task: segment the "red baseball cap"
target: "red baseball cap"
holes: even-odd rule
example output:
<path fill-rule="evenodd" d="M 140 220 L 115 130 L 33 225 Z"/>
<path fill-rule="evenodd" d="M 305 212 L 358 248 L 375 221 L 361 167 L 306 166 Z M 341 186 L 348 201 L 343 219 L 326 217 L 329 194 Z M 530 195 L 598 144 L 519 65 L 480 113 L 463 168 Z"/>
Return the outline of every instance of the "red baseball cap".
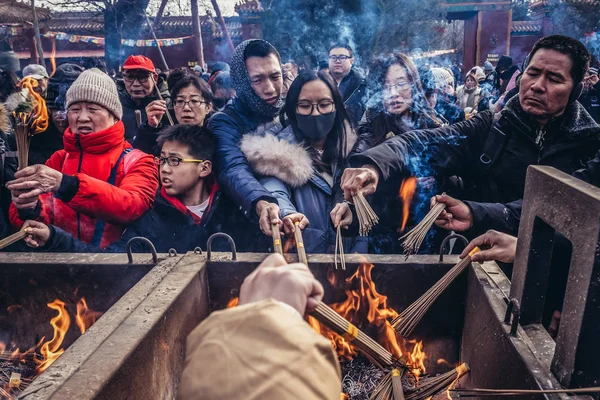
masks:
<path fill-rule="evenodd" d="M 126 70 L 140 69 L 145 70 L 151 72 L 155 72 L 155 68 L 153 62 L 148 58 L 142 55 L 130 55 L 125 61 L 123 65 L 123 69 Z"/>

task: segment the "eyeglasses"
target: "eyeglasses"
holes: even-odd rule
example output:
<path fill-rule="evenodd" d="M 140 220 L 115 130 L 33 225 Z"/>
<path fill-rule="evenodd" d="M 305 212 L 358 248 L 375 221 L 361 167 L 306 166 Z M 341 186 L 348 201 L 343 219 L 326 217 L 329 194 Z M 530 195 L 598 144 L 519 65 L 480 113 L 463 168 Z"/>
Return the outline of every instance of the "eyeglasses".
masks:
<path fill-rule="evenodd" d="M 384 85 L 383 90 L 385 92 L 390 92 L 394 88 L 399 91 L 402 91 L 407 89 L 412 85 L 407 81 L 399 81 L 394 84 L 388 85 Z"/>
<path fill-rule="evenodd" d="M 129 83 L 133 83 L 136 79 L 140 83 L 146 83 L 149 79 L 150 75 L 149 74 L 145 75 L 123 75 L 124 82 L 125 81 Z"/>
<path fill-rule="evenodd" d="M 183 108 L 186 104 L 187 105 L 191 108 L 197 108 L 201 106 L 201 104 L 210 104 L 207 102 L 203 101 L 195 99 L 194 99 L 187 101 L 181 99 L 177 99 L 175 102 L 175 107 L 179 108 Z"/>
<path fill-rule="evenodd" d="M 313 113 L 315 106 L 319 114 L 328 114 L 333 112 L 334 106 L 334 102 L 330 101 L 324 101 L 317 103 L 301 102 L 297 104 L 296 110 L 298 114 L 303 115 L 309 115 Z"/>
<path fill-rule="evenodd" d="M 171 156 L 167 157 L 154 157 L 155 163 L 156 164 L 161 166 L 165 165 L 165 163 L 169 165 L 170 166 L 177 166 L 182 162 L 186 163 L 187 162 L 201 163 L 207 160 L 188 159 L 184 159 L 174 156 Z"/>
<path fill-rule="evenodd" d="M 328 57 L 329 59 L 330 60 L 334 62 L 342 62 L 352 58 L 352 57 L 344 55 L 336 56 L 337 55 L 332 55 Z"/>

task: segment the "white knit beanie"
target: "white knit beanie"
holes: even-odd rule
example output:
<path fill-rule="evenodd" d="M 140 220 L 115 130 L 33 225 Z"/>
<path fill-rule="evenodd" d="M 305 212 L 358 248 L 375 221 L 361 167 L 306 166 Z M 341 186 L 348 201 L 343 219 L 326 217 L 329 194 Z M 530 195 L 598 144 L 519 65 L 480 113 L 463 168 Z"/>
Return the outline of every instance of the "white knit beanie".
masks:
<path fill-rule="evenodd" d="M 67 108 L 72 104 L 79 102 L 89 102 L 97 104 L 107 109 L 121 121 L 123 112 L 116 85 L 110 77 L 97 68 L 92 68 L 81 73 L 68 90 L 66 94 L 66 104 Z"/>

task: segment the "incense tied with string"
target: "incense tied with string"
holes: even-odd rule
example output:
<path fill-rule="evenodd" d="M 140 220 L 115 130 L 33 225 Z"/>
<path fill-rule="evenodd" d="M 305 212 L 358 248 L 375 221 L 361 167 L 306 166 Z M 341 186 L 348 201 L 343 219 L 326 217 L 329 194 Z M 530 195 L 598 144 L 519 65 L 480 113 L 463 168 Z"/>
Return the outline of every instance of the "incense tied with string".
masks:
<path fill-rule="evenodd" d="M 31 136 L 45 131 L 48 127 L 49 118 L 45 100 L 34 90 L 38 85 L 37 80 L 31 77 L 25 77 L 19 84 L 23 89 L 27 91 L 27 95 L 33 105 L 33 109 L 29 112 L 25 111 L 17 112 L 13 112 L 14 124 L 14 132 L 16 141 L 18 157 L 18 170 L 28 167 L 28 161 L 30 142 Z"/>
<path fill-rule="evenodd" d="M 453 267 L 437 282 L 417 300 L 409 306 L 395 318 L 390 322 L 398 334 L 405 338 L 409 337 L 415 328 L 432 305 L 437 299 L 464 270 L 471 264 L 472 256 L 481 251 L 479 247 L 474 247 L 467 256 Z"/>

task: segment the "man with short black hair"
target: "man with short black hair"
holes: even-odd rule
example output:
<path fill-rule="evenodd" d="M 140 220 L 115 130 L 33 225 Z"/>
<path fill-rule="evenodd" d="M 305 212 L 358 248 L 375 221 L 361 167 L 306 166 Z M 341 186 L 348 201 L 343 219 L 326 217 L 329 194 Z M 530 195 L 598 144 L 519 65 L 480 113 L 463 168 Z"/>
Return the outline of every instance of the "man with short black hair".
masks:
<path fill-rule="evenodd" d="M 353 68 L 354 62 L 354 51 L 348 44 L 334 44 L 329 51 L 329 72 L 336 82 L 343 97 L 346 108 L 349 113 L 354 126 L 357 126 L 366 109 L 366 81 L 360 72 Z"/>
<path fill-rule="evenodd" d="M 274 123 L 284 103 L 281 97 L 283 83 L 283 76 L 280 56 L 277 50 L 268 42 L 258 39 L 252 39 L 243 42 L 236 47 L 232 56 L 230 73 L 237 96 L 227 105 L 223 111 L 215 114 L 208 122 L 208 128 L 217 136 L 217 150 L 216 159 L 218 171 L 218 180 L 224 192 L 230 196 L 247 217 L 254 220 L 258 217 L 262 231 L 269 234 L 271 223 L 282 224 L 279 215 L 280 211 L 275 198 L 255 177 L 250 166 L 239 145 L 243 135 L 262 126 Z"/>
<path fill-rule="evenodd" d="M 140 55 L 132 55 L 127 58 L 123 65 L 123 80 L 118 82 L 119 98 L 123 108 L 123 117 L 122 121 L 125 126 L 125 139 L 131 143 L 136 135 L 138 127 L 148 120 L 145 110 L 150 103 L 155 102 L 168 109 L 171 108 L 170 96 L 165 82 L 157 75 L 153 62 L 147 57 Z M 141 120 L 139 125 L 136 119 L 136 111 L 139 111 Z M 168 121 L 166 114 L 163 118 L 163 123 L 167 125 Z M 161 95 L 163 100 L 160 100 L 157 90 Z"/>
<path fill-rule="evenodd" d="M 512 233 L 518 229 L 517 205 L 506 206 L 502 203 L 518 202 L 523 196 L 526 172 L 528 165 L 550 165 L 570 175 L 591 159 L 600 147 L 600 128 L 577 100 L 583 86 L 582 82 L 591 57 L 583 44 L 572 38 L 556 35 L 540 39 L 533 47 L 520 82 L 519 94 L 508 101 L 501 113 L 495 115 L 490 111 L 482 112 L 467 121 L 436 129 L 411 132 L 350 158 L 351 165 L 363 167 L 347 169 L 341 181 L 347 198 L 361 188 L 366 195 L 374 192 L 380 177 L 387 179 L 391 176 L 404 173 L 419 175 L 419 168 L 427 163 L 438 177 L 460 176 L 464 187 L 438 188 L 438 194 L 444 190 L 458 198 L 467 199 L 466 206 L 443 215 L 448 221 L 444 228 L 459 231 L 468 231 L 472 235 L 492 229 Z M 438 196 L 435 201 L 445 203 L 450 210 L 457 205 L 449 196 Z"/>

